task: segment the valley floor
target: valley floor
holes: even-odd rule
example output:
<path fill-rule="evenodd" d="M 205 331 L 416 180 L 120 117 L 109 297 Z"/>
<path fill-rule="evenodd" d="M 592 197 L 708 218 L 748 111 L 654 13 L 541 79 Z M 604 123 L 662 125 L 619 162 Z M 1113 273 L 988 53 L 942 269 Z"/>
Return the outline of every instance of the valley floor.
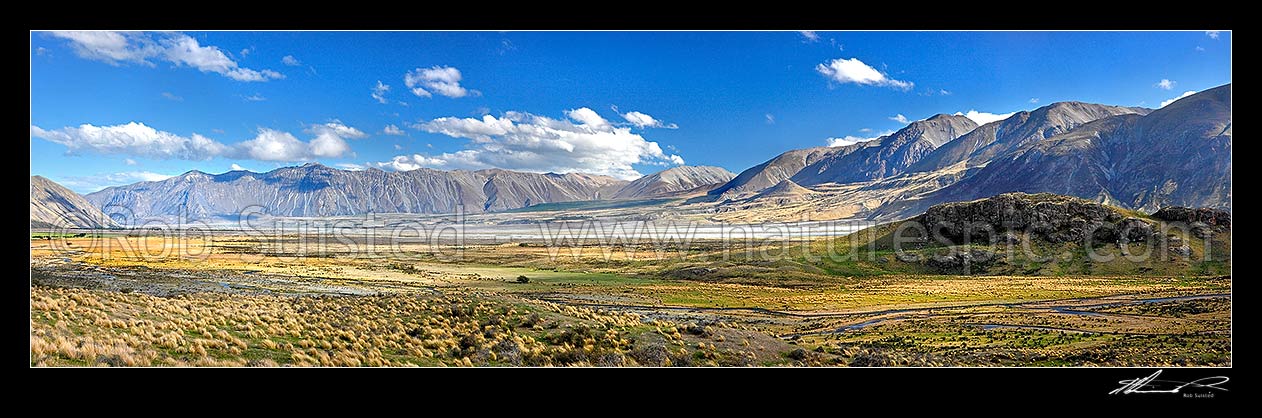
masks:
<path fill-rule="evenodd" d="M 1227 366 L 1231 365 L 1231 279 L 1227 277 L 1063 277 L 884 275 L 858 277 L 778 273 L 777 268 L 753 268 L 736 279 L 686 278 L 654 251 L 566 257 L 569 251 L 525 243 L 436 247 L 342 242 L 320 245 L 317 252 L 291 244 L 309 242 L 310 237 L 274 240 L 227 234 L 200 240 L 174 240 L 151 237 L 92 235 L 81 237 L 31 237 L 31 364 L 35 366 L 149 365 L 500 366 L 775 366 L 782 365 L 893 366 L 1022 366 L 1169 365 Z M 701 242 L 680 256 L 687 259 L 718 250 Z"/>

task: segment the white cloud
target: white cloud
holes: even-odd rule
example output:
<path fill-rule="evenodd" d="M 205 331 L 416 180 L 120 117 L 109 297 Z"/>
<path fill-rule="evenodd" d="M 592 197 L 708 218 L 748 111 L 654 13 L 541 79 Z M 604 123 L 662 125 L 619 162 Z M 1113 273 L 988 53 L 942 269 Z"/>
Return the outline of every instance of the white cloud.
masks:
<path fill-rule="evenodd" d="M 601 130 L 610 128 L 610 123 L 590 108 L 583 107 L 581 108 L 566 111 L 566 116 L 573 120 L 591 128 Z"/>
<path fill-rule="evenodd" d="M 890 120 L 898 122 L 902 124 L 907 124 L 911 122 L 908 118 L 901 114 L 895 114 L 897 115 L 887 118 Z"/>
<path fill-rule="evenodd" d="M 206 73 L 215 73 L 238 81 L 253 82 L 284 78 L 283 74 L 270 70 L 257 70 L 241 67 L 216 46 L 203 46 L 195 39 L 182 33 L 154 32 L 80 31 L 54 31 L 51 35 L 70 41 L 72 49 L 81 57 L 114 65 L 133 63 L 154 67 L 154 60 L 165 61 L 176 65 L 194 68 Z"/>
<path fill-rule="evenodd" d="M 865 137 L 848 135 L 843 137 L 831 137 L 826 139 L 827 146 L 832 147 L 837 147 L 851 145 L 856 143 L 872 141 L 896 132 L 892 130 L 888 130 L 880 133 L 875 136 L 869 137 Z M 872 129 L 865 128 L 860 130 L 860 132 L 872 132 Z"/>
<path fill-rule="evenodd" d="M 799 34 L 804 38 L 803 41 L 805 43 L 811 43 L 819 41 L 820 39 L 819 35 L 814 31 L 799 31 Z"/>
<path fill-rule="evenodd" d="M 372 89 L 371 97 L 379 102 L 379 103 L 384 104 L 389 103 L 385 96 L 385 95 L 389 90 L 391 86 L 383 84 L 379 79 L 376 84 Z"/>
<path fill-rule="evenodd" d="M 302 142 L 289 133 L 267 128 L 260 128 L 256 137 L 230 146 L 195 133 L 188 137 L 154 129 L 141 123 L 132 122 L 127 124 L 108 126 L 83 125 L 52 130 L 46 130 L 34 125 L 30 125 L 30 135 L 67 146 L 67 154 L 79 154 L 85 152 L 108 155 L 113 154 L 160 159 L 206 160 L 217 157 L 250 159 L 264 161 L 299 161 L 325 157 L 330 158 L 343 156 L 351 150 L 344 140 L 363 138 L 368 136 L 357 129 L 334 122 L 309 127 L 308 131 L 316 136 L 309 142 Z"/>
<path fill-rule="evenodd" d="M 962 115 L 974 121 L 979 125 L 983 125 L 992 122 L 1006 119 L 1016 113 L 1012 112 L 1004 114 L 997 114 L 984 112 L 980 112 L 975 110 L 970 110 L 967 112 L 956 112 L 955 115 Z"/>
<path fill-rule="evenodd" d="M 289 133 L 266 128 L 260 128 L 255 138 L 237 144 L 241 157 L 263 161 L 297 161 L 309 158 L 312 154 L 308 145 L 299 140 Z"/>
<path fill-rule="evenodd" d="M 300 66 L 303 64 L 297 59 L 291 55 L 285 55 L 281 60 L 282 63 L 287 66 Z"/>
<path fill-rule="evenodd" d="M 260 94 L 257 93 L 250 96 L 243 97 L 244 100 L 247 101 L 255 102 L 266 101 L 266 97 L 265 97 Z"/>
<path fill-rule="evenodd" d="M 1220 33 L 1220 31 L 1214 30 L 1210 31 L 1206 31 L 1205 34 L 1209 37 L 1213 39 L 1219 39 Z"/>
<path fill-rule="evenodd" d="M 339 157 L 349 152 L 350 148 L 344 139 L 358 139 L 367 138 L 367 134 L 355 128 L 344 125 L 336 121 L 328 123 L 313 125 L 307 131 L 317 136 L 310 141 L 311 156 L 320 157 Z"/>
<path fill-rule="evenodd" d="M 855 58 L 848 59 L 840 58 L 816 65 L 816 71 L 833 81 L 840 83 L 852 83 L 861 85 L 884 86 L 906 91 L 911 90 L 914 86 L 913 82 L 892 79 L 883 73 Z"/>
<path fill-rule="evenodd" d="M 1162 79 L 1153 85 L 1156 87 L 1165 90 L 1172 90 L 1177 83 L 1177 82 L 1172 80 L 1166 79 Z"/>
<path fill-rule="evenodd" d="M 386 135 L 399 136 L 405 135 L 404 131 L 396 125 L 390 124 L 383 128 L 382 133 Z"/>
<path fill-rule="evenodd" d="M 393 147 L 396 151 L 400 151 L 404 149 L 404 147 L 400 144 L 394 144 Z"/>
<path fill-rule="evenodd" d="M 941 89 L 937 92 L 941 95 L 948 96 L 952 94 L 952 92 L 944 89 Z"/>
<path fill-rule="evenodd" d="M 644 113 L 636 111 L 632 111 L 621 115 L 626 121 L 639 128 L 659 128 L 676 129 L 679 127 L 675 124 L 665 124 L 664 122 Z M 617 111 L 616 106 L 613 110 Z"/>
<path fill-rule="evenodd" d="M 1165 107 L 1170 104 L 1178 100 L 1192 95 L 1196 93 L 1196 91 L 1187 91 L 1177 97 L 1161 102 L 1159 107 Z"/>
<path fill-rule="evenodd" d="M 252 51 L 252 49 L 250 48 L 245 48 L 240 51 L 240 55 L 244 57 L 249 55 Z"/>
<path fill-rule="evenodd" d="M 1036 104 L 1040 102 L 1040 99 L 1038 98 L 1030 98 L 1028 101 L 1028 103 L 1032 104 Z"/>
<path fill-rule="evenodd" d="M 124 163 L 129 166 L 133 166 L 137 165 L 137 163 L 134 159 L 128 158 L 124 160 Z"/>
<path fill-rule="evenodd" d="M 848 136 L 839 138 L 835 137 L 827 138 L 826 141 L 828 147 L 837 147 L 851 145 L 856 143 L 869 141 L 877 138 L 867 138 L 855 136 Z"/>
<path fill-rule="evenodd" d="M 46 130 L 34 125 L 30 125 L 30 135 L 66 146 L 68 154 L 78 154 L 84 151 L 101 154 L 114 154 L 162 159 L 204 160 L 226 153 L 230 148 L 223 144 L 197 134 L 186 137 L 155 129 L 140 123 L 132 122 L 124 125 L 100 126 L 85 124 L 75 127 L 66 127 L 54 130 Z"/>
<path fill-rule="evenodd" d="M 409 171 L 418 169 L 423 167 L 440 168 L 446 166 L 448 162 L 443 158 L 434 158 L 419 154 L 401 155 L 393 157 L 391 161 L 377 163 L 373 164 L 381 168 L 397 171 Z M 489 166 L 482 165 L 474 168 L 488 168 Z M 444 154 L 445 157 L 451 154 Z"/>
<path fill-rule="evenodd" d="M 767 113 L 763 116 L 765 117 L 765 122 L 768 124 L 775 124 L 776 121 L 775 116 L 769 113 Z"/>
<path fill-rule="evenodd" d="M 334 165 L 341 169 L 349 171 L 362 171 L 368 168 L 360 164 L 348 163 L 338 163 Z"/>
<path fill-rule="evenodd" d="M 480 118 L 442 117 L 421 124 L 417 127 L 425 131 L 470 140 L 466 149 L 452 153 L 433 155 L 414 154 L 396 156 L 392 160 L 374 164 L 379 167 L 396 170 L 410 170 L 422 167 L 431 167 L 447 169 L 477 169 L 493 167 L 532 172 L 580 172 L 609 175 L 625 179 L 633 179 L 642 176 L 633 168 L 633 164 L 682 164 L 683 159 L 677 155 L 666 154 L 659 145 L 631 132 L 631 127 L 615 126 L 589 108 L 579 108 L 565 112 L 569 120 L 549 118 L 522 112 L 508 112 L 499 118 L 488 114 Z"/>
<path fill-rule="evenodd" d="M 407 72 L 404 77 L 405 85 L 418 97 L 432 97 L 433 93 L 453 98 L 465 97 L 471 93 L 477 94 L 477 92 L 468 90 L 460 85 L 462 78 L 461 72 L 456 68 L 448 66 L 436 66 L 429 68 L 420 68 Z"/>
<path fill-rule="evenodd" d="M 248 171 L 247 169 L 238 164 L 234 163 L 230 165 L 230 170 L 233 171 Z"/>
<path fill-rule="evenodd" d="M 1205 48 L 1201 46 L 1197 46 L 1193 49 L 1198 52 L 1202 52 L 1205 51 Z"/>
<path fill-rule="evenodd" d="M 182 97 L 169 92 L 162 92 L 161 95 L 165 98 L 172 101 L 182 101 L 185 99 Z"/>
<path fill-rule="evenodd" d="M 92 176 L 73 176 L 60 179 L 59 183 L 77 192 L 84 193 L 89 193 L 98 191 L 107 187 L 129 184 L 147 181 L 159 181 L 174 177 L 169 175 L 145 171 L 134 171 L 132 172 L 100 173 Z"/>

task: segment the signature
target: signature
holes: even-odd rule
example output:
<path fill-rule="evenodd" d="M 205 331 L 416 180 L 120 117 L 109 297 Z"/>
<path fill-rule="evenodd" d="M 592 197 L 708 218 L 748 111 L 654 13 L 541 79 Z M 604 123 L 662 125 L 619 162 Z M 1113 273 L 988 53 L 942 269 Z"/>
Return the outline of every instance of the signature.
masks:
<path fill-rule="evenodd" d="M 1140 393 L 1166 393 L 1175 394 L 1186 388 L 1213 389 L 1223 391 L 1228 390 L 1218 386 L 1230 380 L 1225 376 L 1216 376 L 1203 378 L 1187 382 L 1157 379 L 1164 370 L 1159 370 L 1144 378 L 1122 380 L 1118 382 L 1123 385 L 1110 392 L 1109 395 Z"/>

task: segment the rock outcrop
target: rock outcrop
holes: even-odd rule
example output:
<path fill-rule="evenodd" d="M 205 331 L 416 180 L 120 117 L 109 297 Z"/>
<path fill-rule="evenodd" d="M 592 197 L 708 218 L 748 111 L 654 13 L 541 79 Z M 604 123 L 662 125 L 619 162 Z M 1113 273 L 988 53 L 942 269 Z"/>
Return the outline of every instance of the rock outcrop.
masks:
<path fill-rule="evenodd" d="M 954 243 L 998 243 L 1013 241 L 1013 236 L 1028 235 L 1050 243 L 1083 242 L 1089 241 L 1114 243 L 1122 240 L 1134 242 L 1150 239 L 1154 232 L 1153 224 L 1141 219 L 1127 216 L 1114 208 L 1078 198 L 1049 194 L 1008 193 L 981 200 L 941 204 L 932 207 L 922 215 L 911 219 L 923 225 L 930 238 L 940 236 Z"/>

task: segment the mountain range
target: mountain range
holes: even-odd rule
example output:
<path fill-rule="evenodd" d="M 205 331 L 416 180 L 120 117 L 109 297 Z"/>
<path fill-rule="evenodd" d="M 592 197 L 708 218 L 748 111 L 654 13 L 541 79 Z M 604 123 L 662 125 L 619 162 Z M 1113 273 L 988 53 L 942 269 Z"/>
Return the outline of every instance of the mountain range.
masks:
<path fill-rule="evenodd" d="M 112 220 L 105 215 L 95 206 L 76 193 L 42 176 L 30 176 L 30 194 L 31 228 L 57 228 L 61 227 L 80 228 L 106 228 L 116 226 Z"/>
<path fill-rule="evenodd" d="M 736 175 L 719 167 L 677 166 L 629 182 L 601 175 L 514 172 L 500 169 L 443 171 L 424 168 L 400 172 L 338 170 L 315 163 L 265 172 L 233 171 L 217 175 L 194 171 L 164 180 L 112 187 L 80 197 L 41 177 L 32 177 L 32 226 L 53 219 L 73 219 L 70 224 L 106 226 L 97 208 L 113 205 L 129 208 L 137 218 L 174 216 L 183 213 L 192 218 L 231 217 L 253 204 L 276 216 L 330 216 L 368 213 L 475 213 L 504 211 L 538 204 L 598 200 L 640 200 L 665 197 L 694 197 L 686 202 L 714 214 L 712 220 L 747 221 L 854 218 L 904 219 L 938 203 L 976 199 L 1008 192 L 1051 192 L 1148 212 L 1172 205 L 1231 209 L 1231 84 L 1186 97 L 1157 110 L 1073 102 L 1055 103 L 980 126 L 965 116 L 941 114 L 914 122 L 891 134 L 851 145 L 790 150 Z"/>

